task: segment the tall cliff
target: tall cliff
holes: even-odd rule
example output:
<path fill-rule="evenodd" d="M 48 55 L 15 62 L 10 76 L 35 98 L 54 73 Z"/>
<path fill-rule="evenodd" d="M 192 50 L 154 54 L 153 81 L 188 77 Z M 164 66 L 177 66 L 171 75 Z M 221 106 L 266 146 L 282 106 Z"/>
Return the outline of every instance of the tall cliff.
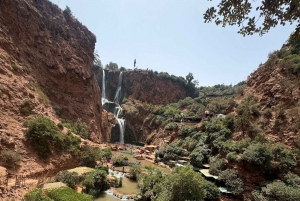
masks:
<path fill-rule="evenodd" d="M 80 118 L 87 123 L 94 138 L 101 139 L 102 134 L 106 132 L 101 124 L 101 108 L 100 91 L 96 79 L 91 71 L 91 67 L 93 63 L 93 54 L 96 38 L 89 30 L 73 17 L 71 13 L 61 11 L 57 6 L 46 0 L 22 0 L 21 1 L 0 0 L 0 42 L 2 66 L 1 75 L 7 77 L 13 75 L 18 83 L 23 79 L 27 79 L 27 83 L 22 86 L 24 91 L 28 91 L 28 81 L 27 77 L 31 77 L 32 81 L 37 83 L 49 99 L 49 103 L 62 111 L 61 116 L 62 118 L 74 120 Z M 29 99 L 28 94 L 21 97 L 13 104 L 11 102 L 3 102 L 4 107 L 18 107 L 24 99 Z M 22 69 L 28 69 L 29 75 L 25 75 L 21 73 Z M 14 66 L 18 67 L 19 71 L 12 69 Z M 3 83 L 4 88 L 9 83 Z M 11 94 L 13 100 L 15 94 Z"/>

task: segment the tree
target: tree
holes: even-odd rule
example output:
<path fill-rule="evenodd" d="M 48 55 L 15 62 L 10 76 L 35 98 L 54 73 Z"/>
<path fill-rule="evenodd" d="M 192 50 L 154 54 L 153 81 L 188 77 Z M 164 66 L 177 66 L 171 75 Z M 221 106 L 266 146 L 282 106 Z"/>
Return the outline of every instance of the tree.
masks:
<path fill-rule="evenodd" d="M 110 70 L 118 70 L 118 64 L 116 63 L 111 62 L 105 66 L 105 69 Z"/>
<path fill-rule="evenodd" d="M 241 27 L 238 33 L 244 35 L 252 35 L 256 33 L 262 35 L 268 32 L 271 28 L 276 26 L 279 24 L 283 26 L 287 23 L 292 24 L 295 20 L 298 24 L 294 34 L 295 37 L 299 37 L 300 31 L 300 4 L 298 0 L 262 0 L 260 4 L 252 2 L 252 3 L 247 0 L 221 0 L 217 7 L 219 8 L 212 7 L 208 8 L 204 14 L 204 22 L 206 23 L 214 21 L 217 25 L 221 25 L 224 27 L 227 25 Z M 254 12 L 252 12 L 255 5 L 256 15 L 257 16 L 252 16 Z M 258 20 L 263 19 L 263 22 L 258 25 Z"/>
<path fill-rule="evenodd" d="M 164 177 L 163 181 L 154 186 L 157 193 L 157 201 L 166 201 L 164 200 L 175 201 L 196 200 L 200 201 L 205 199 L 206 193 L 204 187 L 204 180 L 200 174 L 193 171 L 191 167 L 180 167 L 176 166 L 173 170 L 168 176 Z"/>
<path fill-rule="evenodd" d="M 136 65 L 136 58 L 134 61 L 134 69 Z"/>
<path fill-rule="evenodd" d="M 192 83 L 192 81 L 194 78 L 193 74 L 191 73 L 190 73 L 186 76 L 186 80 L 188 85 Z"/>

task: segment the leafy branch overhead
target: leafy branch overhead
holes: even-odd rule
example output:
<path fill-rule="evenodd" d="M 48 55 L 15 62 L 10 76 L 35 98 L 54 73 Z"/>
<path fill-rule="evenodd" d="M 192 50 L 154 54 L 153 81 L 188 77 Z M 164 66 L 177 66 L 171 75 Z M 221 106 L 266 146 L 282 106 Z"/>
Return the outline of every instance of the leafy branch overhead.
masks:
<path fill-rule="evenodd" d="M 299 37 L 300 33 L 300 4 L 299 0 L 262 0 L 261 2 L 254 0 L 222 0 L 217 6 L 217 8 L 213 7 L 208 8 L 204 14 L 204 19 L 205 23 L 209 23 L 214 21 L 217 25 L 221 25 L 224 27 L 227 25 L 241 27 L 238 33 L 244 36 L 247 35 L 252 35 L 256 33 L 262 35 L 266 33 L 273 27 L 275 27 L 279 24 L 283 26 L 288 23 L 291 24 L 294 22 L 298 23 L 294 35 L 295 37 Z"/>

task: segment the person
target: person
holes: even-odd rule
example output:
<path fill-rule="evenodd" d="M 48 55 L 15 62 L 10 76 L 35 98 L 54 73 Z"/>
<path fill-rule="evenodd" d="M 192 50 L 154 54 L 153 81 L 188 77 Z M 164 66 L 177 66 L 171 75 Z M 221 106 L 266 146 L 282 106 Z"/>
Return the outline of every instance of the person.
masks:
<path fill-rule="evenodd" d="M 123 171 L 124 173 L 124 165 L 122 169 Z"/>

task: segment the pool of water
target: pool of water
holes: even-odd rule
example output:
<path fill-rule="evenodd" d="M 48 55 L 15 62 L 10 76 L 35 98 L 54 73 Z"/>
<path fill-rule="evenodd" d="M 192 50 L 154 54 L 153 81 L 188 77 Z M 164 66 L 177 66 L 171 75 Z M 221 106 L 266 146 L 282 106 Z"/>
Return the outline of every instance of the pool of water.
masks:
<path fill-rule="evenodd" d="M 132 156 L 130 148 L 126 150 L 118 151 L 113 151 L 113 155 L 123 155 L 127 157 L 129 162 L 134 162 L 136 161 L 140 162 L 142 167 L 146 166 L 150 166 L 154 168 L 158 169 L 165 173 L 170 173 L 171 171 L 170 169 L 165 167 L 161 167 L 155 164 L 153 164 L 153 162 L 146 160 L 138 160 Z M 128 166 L 126 166 L 124 167 L 125 171 L 128 171 L 130 167 Z M 122 167 L 116 167 L 116 170 L 122 171 Z"/>

